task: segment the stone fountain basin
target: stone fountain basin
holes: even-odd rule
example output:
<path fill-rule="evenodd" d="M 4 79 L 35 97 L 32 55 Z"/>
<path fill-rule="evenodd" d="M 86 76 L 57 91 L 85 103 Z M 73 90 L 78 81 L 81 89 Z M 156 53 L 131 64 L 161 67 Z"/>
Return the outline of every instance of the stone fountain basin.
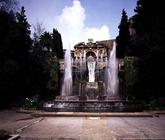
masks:
<path fill-rule="evenodd" d="M 76 101 L 76 98 L 72 98 L 75 100 L 71 100 L 71 98 L 70 97 L 67 101 L 65 97 L 65 100 L 61 99 L 60 101 L 60 99 L 52 101 L 51 101 L 44 103 L 43 108 L 46 111 L 63 112 L 139 112 L 143 111 L 143 106 L 141 102 L 139 101 L 135 101 L 117 100 L 83 100 L 79 100 L 78 97 Z"/>

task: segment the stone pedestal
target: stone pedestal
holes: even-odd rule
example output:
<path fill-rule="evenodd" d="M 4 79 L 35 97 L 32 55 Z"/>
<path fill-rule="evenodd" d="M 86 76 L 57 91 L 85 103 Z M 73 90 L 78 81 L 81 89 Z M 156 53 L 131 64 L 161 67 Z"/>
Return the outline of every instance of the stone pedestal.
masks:
<path fill-rule="evenodd" d="M 98 83 L 96 82 L 87 82 L 85 89 L 85 92 L 87 96 L 88 100 L 96 100 L 99 94 L 99 90 Z"/>

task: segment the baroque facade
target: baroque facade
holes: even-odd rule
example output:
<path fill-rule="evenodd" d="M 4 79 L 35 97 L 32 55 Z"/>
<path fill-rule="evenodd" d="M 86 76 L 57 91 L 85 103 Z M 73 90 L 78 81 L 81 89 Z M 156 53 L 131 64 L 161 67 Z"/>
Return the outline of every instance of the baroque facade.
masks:
<path fill-rule="evenodd" d="M 105 68 L 106 68 L 107 64 L 107 59 L 108 61 L 109 54 L 113 46 L 113 44 L 115 40 L 108 40 L 98 41 L 94 42 L 93 39 L 88 39 L 88 41 L 87 43 L 83 42 L 81 42 L 77 44 L 74 46 L 74 50 L 72 50 L 72 65 L 73 69 L 86 69 L 86 64 L 85 66 L 84 62 L 85 64 L 89 57 L 90 56 L 94 57 L 93 58 L 96 62 L 96 70 L 101 70 Z M 60 67 L 63 72 L 64 69 L 64 62 L 62 59 L 60 62 Z"/>

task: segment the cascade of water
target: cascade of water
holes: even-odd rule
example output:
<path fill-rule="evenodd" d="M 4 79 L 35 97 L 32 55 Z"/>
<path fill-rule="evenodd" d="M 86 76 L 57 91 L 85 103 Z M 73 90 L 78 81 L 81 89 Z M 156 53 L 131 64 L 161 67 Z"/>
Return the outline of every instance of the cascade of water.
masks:
<path fill-rule="evenodd" d="M 116 58 L 116 45 L 114 41 L 112 52 L 111 50 L 110 56 L 108 60 L 107 75 L 107 95 L 112 96 L 117 96 L 118 92 L 118 82 L 119 84 L 118 75 L 118 62 Z"/>
<path fill-rule="evenodd" d="M 64 80 L 63 82 L 61 95 L 64 96 L 68 96 L 72 94 L 72 66 L 71 53 L 70 49 L 67 49 L 65 53 L 64 64 Z"/>

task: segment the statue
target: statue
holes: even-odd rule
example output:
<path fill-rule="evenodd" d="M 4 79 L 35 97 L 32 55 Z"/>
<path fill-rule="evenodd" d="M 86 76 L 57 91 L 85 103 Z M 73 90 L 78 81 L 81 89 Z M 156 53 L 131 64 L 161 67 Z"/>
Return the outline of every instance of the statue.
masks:
<path fill-rule="evenodd" d="M 89 79 L 88 82 L 95 82 L 95 67 L 96 63 L 94 59 L 94 57 L 90 56 L 89 56 L 87 60 L 88 72 Z"/>

